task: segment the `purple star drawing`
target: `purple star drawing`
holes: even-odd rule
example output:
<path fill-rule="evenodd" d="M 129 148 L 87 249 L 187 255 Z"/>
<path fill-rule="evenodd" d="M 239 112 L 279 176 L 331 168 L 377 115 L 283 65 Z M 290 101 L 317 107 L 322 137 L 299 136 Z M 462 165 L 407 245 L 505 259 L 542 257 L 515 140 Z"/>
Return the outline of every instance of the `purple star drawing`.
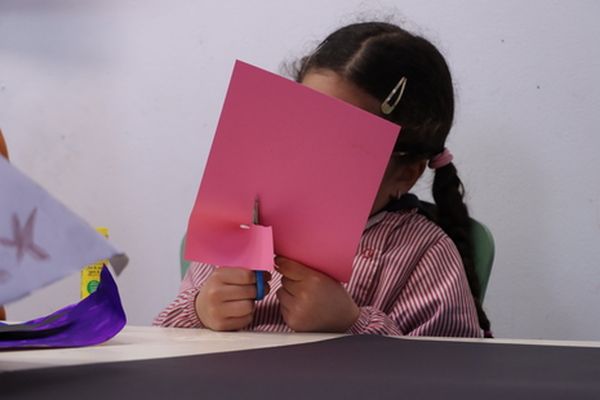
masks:
<path fill-rule="evenodd" d="M 13 239 L 0 238 L 0 245 L 8 247 L 15 247 L 16 249 L 17 261 L 20 263 L 25 254 L 28 253 L 36 259 L 41 260 L 49 259 L 49 254 L 43 249 L 34 243 L 34 238 L 33 240 L 35 218 L 37 210 L 35 207 L 30 214 L 23 228 L 21 226 L 18 216 L 13 213 L 12 218 L 12 223 Z"/>
<path fill-rule="evenodd" d="M 11 275 L 8 271 L 4 269 L 0 269 L 0 284 L 4 284 L 6 283 L 10 280 L 11 276 Z"/>

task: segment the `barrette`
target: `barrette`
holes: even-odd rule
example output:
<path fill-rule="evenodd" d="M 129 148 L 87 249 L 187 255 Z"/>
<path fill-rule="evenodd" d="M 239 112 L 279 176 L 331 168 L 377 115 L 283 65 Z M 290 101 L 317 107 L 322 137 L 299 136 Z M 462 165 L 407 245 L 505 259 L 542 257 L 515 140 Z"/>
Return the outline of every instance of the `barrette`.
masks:
<path fill-rule="evenodd" d="M 407 82 L 407 78 L 403 76 L 398 82 L 396 86 L 392 90 L 388 96 L 381 105 L 381 111 L 384 115 L 388 115 L 393 112 L 393 111 L 401 99 L 403 95 Z M 391 103 L 393 96 L 399 91 L 400 91 L 393 103 Z"/>

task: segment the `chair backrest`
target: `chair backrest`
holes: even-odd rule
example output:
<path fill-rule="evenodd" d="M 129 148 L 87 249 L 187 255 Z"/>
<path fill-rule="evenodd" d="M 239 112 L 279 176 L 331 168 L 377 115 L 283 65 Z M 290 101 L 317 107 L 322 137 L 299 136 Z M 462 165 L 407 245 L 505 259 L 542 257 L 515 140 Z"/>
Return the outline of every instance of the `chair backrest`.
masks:
<path fill-rule="evenodd" d="M 180 254 L 179 252 L 180 258 L 180 268 L 181 278 L 183 279 L 190 265 L 189 261 L 185 260 L 184 255 L 185 245 L 186 235 L 184 235 L 181 241 L 180 248 Z"/>
<path fill-rule="evenodd" d="M 480 288 L 480 294 L 481 302 L 483 303 L 490 277 L 495 254 L 495 245 L 492 233 L 483 223 L 471 218 L 471 238 L 473 246 L 473 259 L 479 282 Z"/>

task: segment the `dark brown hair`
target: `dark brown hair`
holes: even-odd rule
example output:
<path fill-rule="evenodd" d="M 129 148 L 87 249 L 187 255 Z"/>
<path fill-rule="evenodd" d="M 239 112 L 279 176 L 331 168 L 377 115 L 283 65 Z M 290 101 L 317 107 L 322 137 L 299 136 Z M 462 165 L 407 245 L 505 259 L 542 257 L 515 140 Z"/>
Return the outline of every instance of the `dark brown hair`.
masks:
<path fill-rule="evenodd" d="M 327 37 L 312 54 L 299 60 L 295 78 L 299 83 L 308 72 L 321 69 L 333 71 L 377 99 L 383 102 L 402 77 L 407 77 L 407 84 L 400 103 L 390 114 L 381 116 L 401 126 L 402 132 L 393 150 L 405 153 L 404 162 L 426 160 L 443 151 L 453 121 L 454 111 L 454 93 L 451 75 L 447 63 L 439 51 L 427 40 L 390 23 L 378 22 L 363 22 L 349 25 L 339 29 Z M 432 192 L 437 207 L 434 219 L 455 243 L 461 255 L 469 284 L 476 305 L 480 326 L 486 332 L 490 330 L 490 323 L 482 308 L 480 297 L 480 288 L 473 262 L 469 214 L 463 200 L 464 189 L 454 164 L 450 164 L 435 170 Z"/>

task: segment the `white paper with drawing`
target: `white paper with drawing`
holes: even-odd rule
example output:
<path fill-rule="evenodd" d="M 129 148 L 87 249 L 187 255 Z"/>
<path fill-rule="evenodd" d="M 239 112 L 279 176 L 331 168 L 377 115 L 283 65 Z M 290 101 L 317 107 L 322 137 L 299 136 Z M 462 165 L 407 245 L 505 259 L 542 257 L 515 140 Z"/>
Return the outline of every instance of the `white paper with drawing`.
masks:
<path fill-rule="evenodd" d="M 58 280 L 88 264 L 104 259 L 109 259 L 115 271 L 119 274 L 127 263 L 127 257 L 79 217 L 55 199 L 45 190 L 19 171 L 0 156 L 0 305 L 19 299 L 34 290 Z"/>

